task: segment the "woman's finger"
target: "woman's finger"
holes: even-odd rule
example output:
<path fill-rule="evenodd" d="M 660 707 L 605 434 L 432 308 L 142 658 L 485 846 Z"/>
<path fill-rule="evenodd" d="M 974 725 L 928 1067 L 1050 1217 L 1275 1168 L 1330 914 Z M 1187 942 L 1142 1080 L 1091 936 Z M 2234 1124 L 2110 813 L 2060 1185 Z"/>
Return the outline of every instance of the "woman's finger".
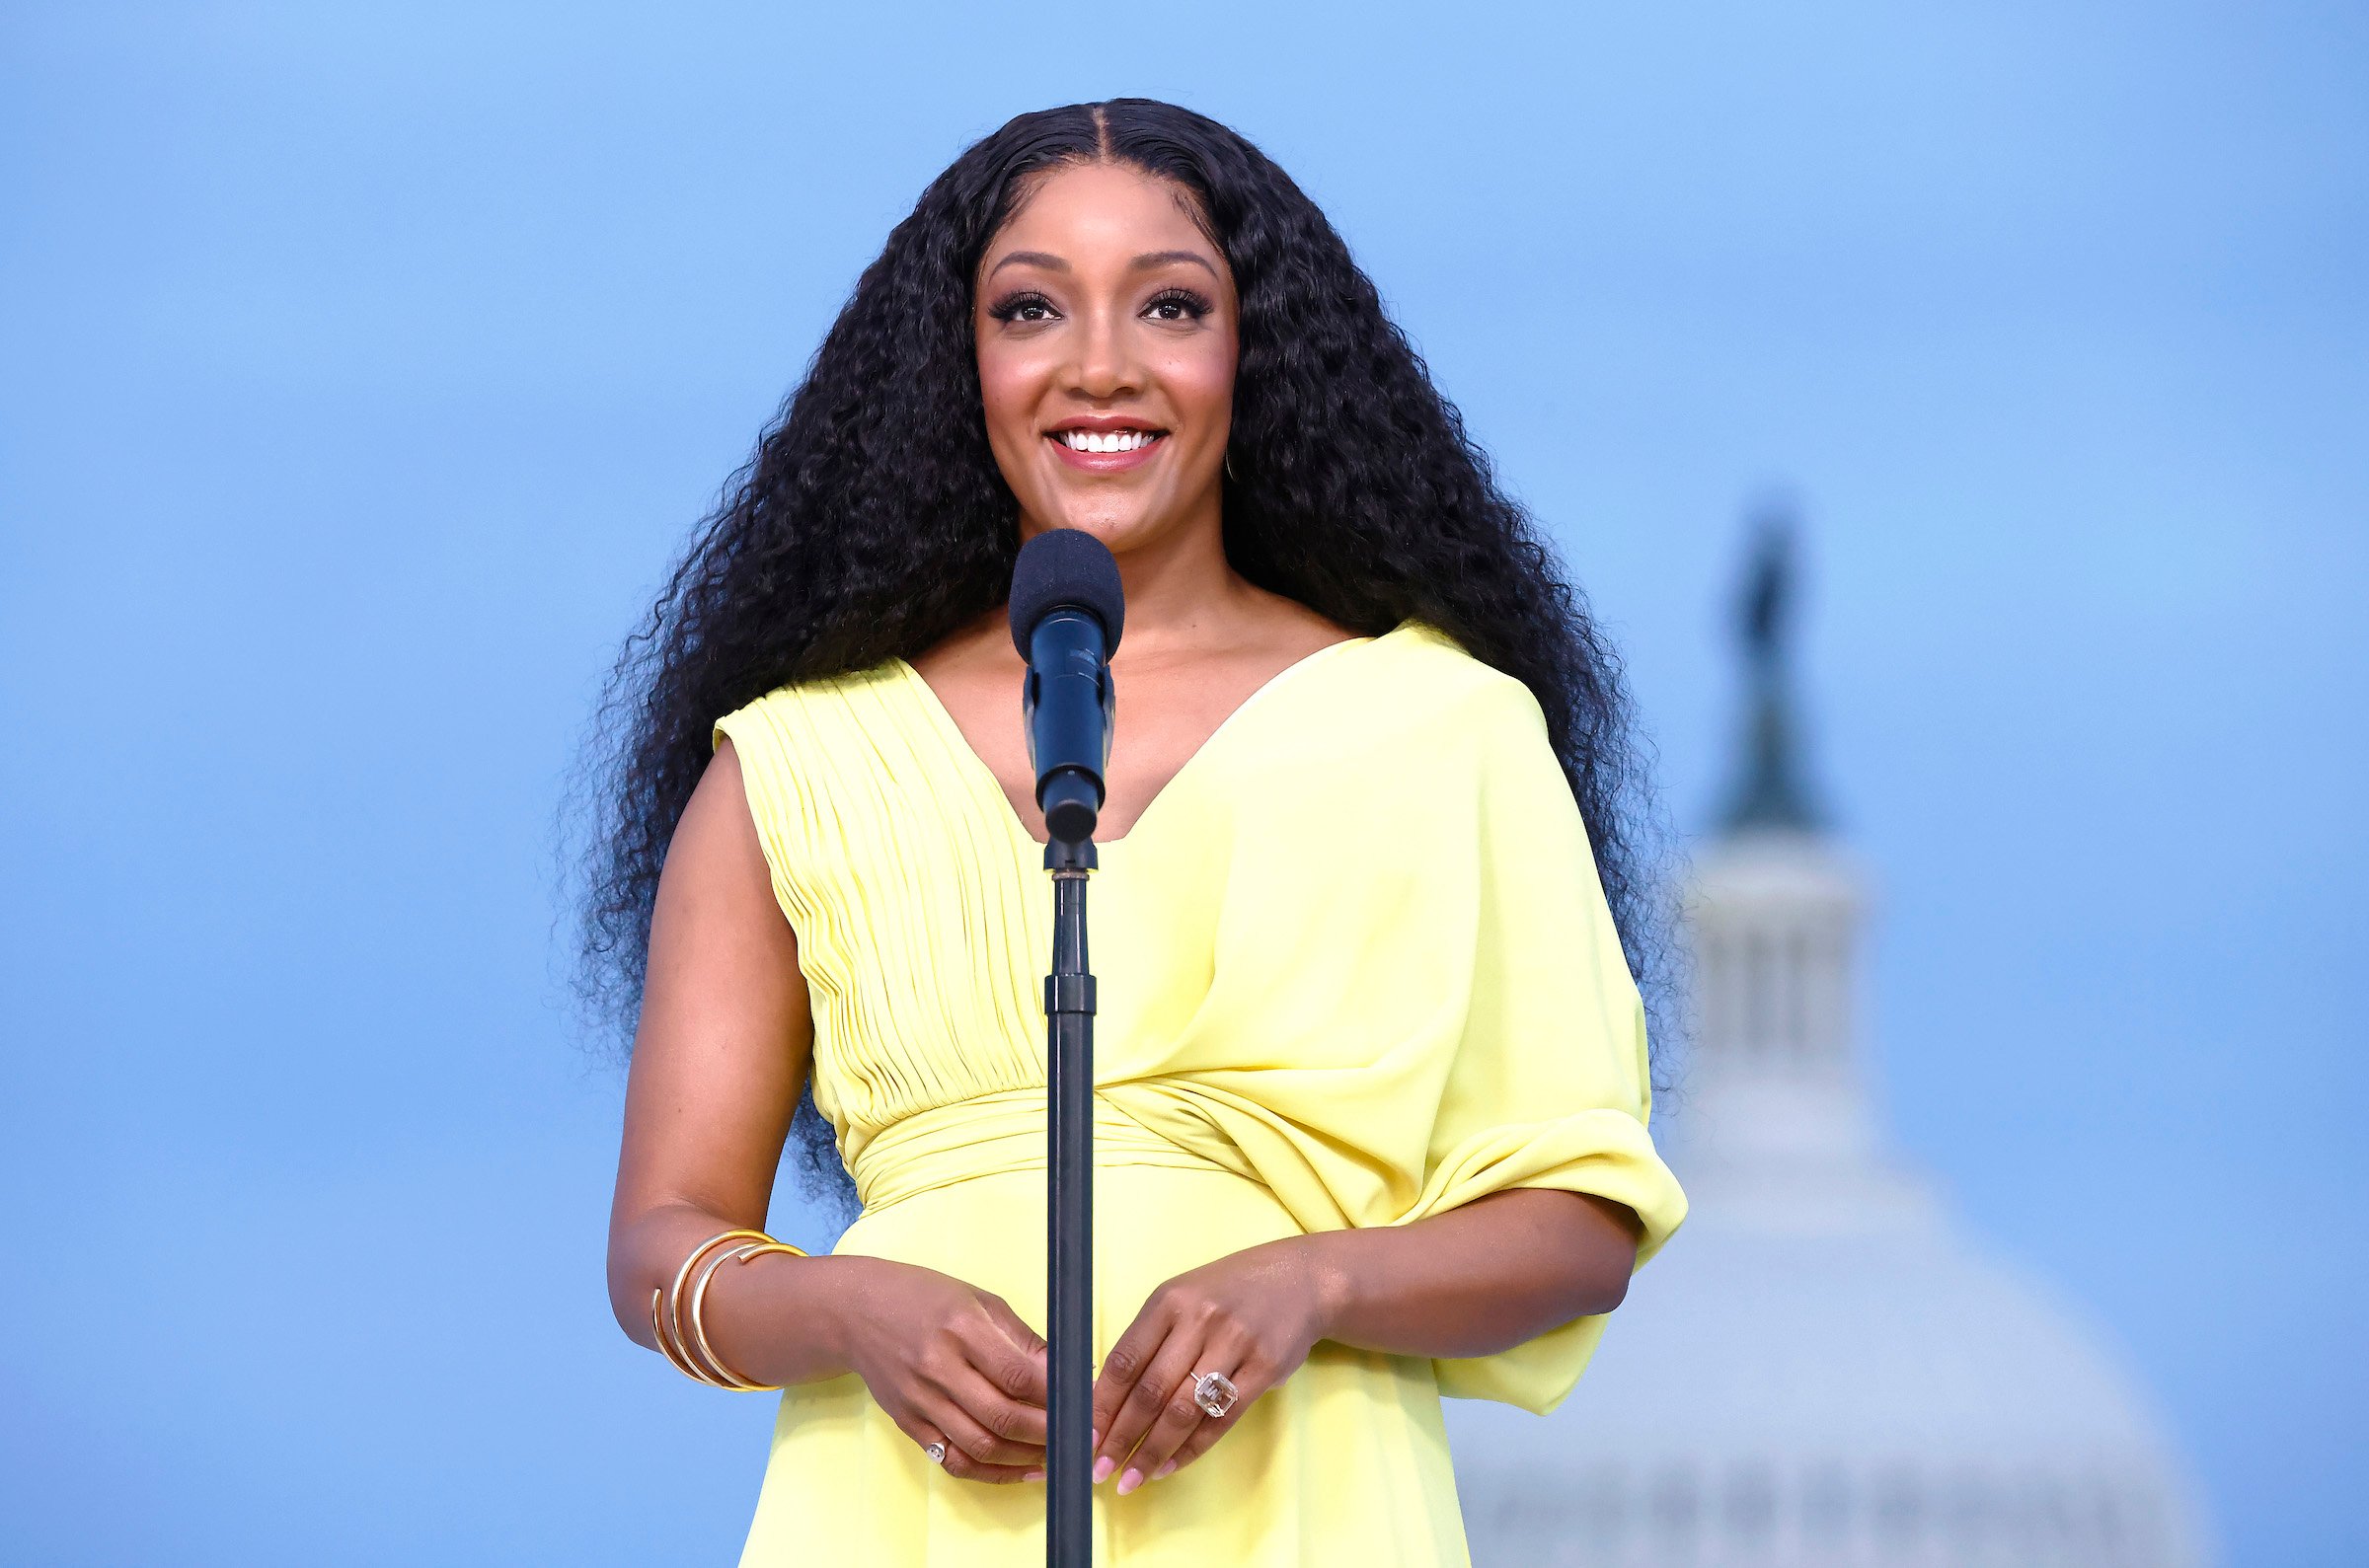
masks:
<path fill-rule="evenodd" d="M 1195 1401 L 1196 1384 L 1202 1374 L 1217 1373 L 1232 1379 L 1245 1359 L 1238 1342 L 1230 1334 L 1211 1343 L 1180 1374 L 1157 1418 L 1127 1460 L 1118 1482 L 1118 1491 L 1123 1496 L 1163 1469 L 1190 1437 L 1205 1426 L 1231 1423 L 1240 1400 L 1223 1418 L 1210 1415 Z"/>
<path fill-rule="evenodd" d="M 967 1375 L 948 1380 L 948 1383 L 932 1389 L 920 1408 L 922 1414 L 942 1427 L 956 1447 L 980 1462 L 1027 1467 L 1041 1463 L 1044 1452 L 1045 1412 L 1007 1399 L 975 1372 L 965 1370 Z"/>
<path fill-rule="evenodd" d="M 1111 1440 L 1114 1420 L 1154 1359 L 1171 1329 L 1172 1317 L 1164 1295 L 1154 1294 L 1107 1355 L 1096 1381 L 1093 1397 L 1093 1428 L 1098 1437 L 1098 1454 L 1123 1459 L 1126 1450 L 1114 1450 Z"/>
<path fill-rule="evenodd" d="M 1171 1393 L 1200 1351 L 1201 1334 L 1196 1324 L 1174 1324 L 1137 1369 L 1119 1368 L 1120 1373 L 1134 1372 L 1107 1418 L 1100 1421 L 1101 1436 L 1093 1474 L 1097 1483 L 1119 1471 L 1162 1415 Z"/>
<path fill-rule="evenodd" d="M 1189 1464 L 1240 1424 L 1249 1409 L 1272 1384 L 1270 1379 L 1260 1372 L 1254 1361 L 1230 1376 L 1238 1391 L 1237 1401 L 1223 1418 L 1206 1418 L 1188 1434 L 1182 1445 L 1168 1460 L 1146 1473 L 1146 1480 L 1159 1480 Z"/>
<path fill-rule="evenodd" d="M 942 1465 L 947 1474 L 958 1479 L 992 1485 L 1011 1485 L 1041 1480 L 1043 1473 L 1041 1462 L 1027 1466 L 1012 1466 L 985 1464 L 972 1458 L 960 1449 L 950 1446 Z"/>
<path fill-rule="evenodd" d="M 1043 1469 L 1043 1449 L 1011 1442 L 991 1433 L 951 1397 L 942 1395 L 925 1401 L 918 1412 L 920 1421 L 945 1433 L 946 1448 L 941 1464 L 951 1476 L 998 1484 L 1017 1483 Z"/>
<path fill-rule="evenodd" d="M 942 1457 L 947 1446 L 944 1433 L 909 1411 L 891 1414 L 891 1420 L 934 1463 Z"/>
<path fill-rule="evenodd" d="M 1041 1455 L 1047 1441 L 1048 1413 L 1041 1403 L 1012 1396 L 1008 1390 L 1015 1374 L 1007 1370 L 1000 1378 L 970 1367 L 943 1384 L 943 1391 L 957 1401 L 976 1424 L 998 1441 L 1031 1449 Z"/>
<path fill-rule="evenodd" d="M 981 1464 L 949 1440 L 943 1431 L 923 1418 L 909 1412 L 891 1418 L 901 1431 L 912 1440 L 924 1458 L 958 1478 L 983 1481 L 993 1484 L 1006 1484 L 1039 1477 L 1040 1467 L 1018 1467 Z"/>

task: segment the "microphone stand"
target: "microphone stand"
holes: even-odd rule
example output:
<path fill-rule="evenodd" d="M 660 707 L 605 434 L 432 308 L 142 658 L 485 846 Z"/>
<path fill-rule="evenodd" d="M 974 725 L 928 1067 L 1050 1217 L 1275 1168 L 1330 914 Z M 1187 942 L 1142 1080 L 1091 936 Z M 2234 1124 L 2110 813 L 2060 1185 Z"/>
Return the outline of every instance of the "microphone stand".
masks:
<path fill-rule="evenodd" d="M 1044 989 L 1049 1070 L 1048 1231 L 1048 1346 L 1047 1568 L 1092 1568 L 1092 1409 L 1093 1356 L 1092 1159 L 1094 977 L 1088 969 L 1086 899 L 1088 878 L 1099 862 L 1091 837 L 1068 843 L 1055 837 L 1045 847 L 1043 863 L 1052 880 L 1054 902 L 1053 958 Z"/>
<path fill-rule="evenodd" d="M 1022 691 L 1023 720 L 1048 836 L 1043 860 L 1054 893 L 1053 951 L 1044 989 L 1048 1066 L 1047 1242 L 1048 1423 L 1046 1472 L 1046 1561 L 1049 1568 L 1093 1568 L 1092 1399 L 1094 1369 L 1092 1192 L 1094 978 L 1088 969 L 1086 897 L 1115 720 L 1115 687 L 1108 664 L 1123 615 L 1123 591 L 1113 560 L 1098 540 L 1077 531 L 1056 528 L 1024 544 L 1015 566 L 1012 608 L 1015 641 L 1030 666 Z"/>

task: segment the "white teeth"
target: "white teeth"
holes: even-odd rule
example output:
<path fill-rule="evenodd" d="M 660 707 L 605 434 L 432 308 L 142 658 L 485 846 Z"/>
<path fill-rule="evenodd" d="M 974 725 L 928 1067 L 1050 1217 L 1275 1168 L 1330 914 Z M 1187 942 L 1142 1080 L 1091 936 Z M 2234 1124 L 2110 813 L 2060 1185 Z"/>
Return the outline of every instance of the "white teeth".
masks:
<path fill-rule="evenodd" d="M 1074 429 L 1058 432 L 1060 439 L 1073 450 L 1098 453 L 1114 453 L 1134 450 L 1146 445 L 1154 438 L 1150 432 L 1138 430 L 1118 431 L 1106 433 Z"/>

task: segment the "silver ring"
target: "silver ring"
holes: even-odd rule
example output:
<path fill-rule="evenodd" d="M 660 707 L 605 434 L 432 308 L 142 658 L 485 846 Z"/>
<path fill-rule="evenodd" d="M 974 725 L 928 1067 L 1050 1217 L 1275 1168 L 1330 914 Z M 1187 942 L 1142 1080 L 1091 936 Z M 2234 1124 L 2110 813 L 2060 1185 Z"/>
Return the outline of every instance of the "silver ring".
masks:
<path fill-rule="evenodd" d="M 1239 1389 L 1224 1374 L 1209 1372 L 1198 1375 L 1193 1386 L 1192 1401 L 1210 1418 L 1222 1418 L 1233 1408 L 1239 1397 Z"/>
<path fill-rule="evenodd" d="M 923 1451 L 926 1456 L 934 1463 L 943 1464 L 947 1454 L 947 1446 L 943 1441 L 932 1443 L 926 1446 Z"/>

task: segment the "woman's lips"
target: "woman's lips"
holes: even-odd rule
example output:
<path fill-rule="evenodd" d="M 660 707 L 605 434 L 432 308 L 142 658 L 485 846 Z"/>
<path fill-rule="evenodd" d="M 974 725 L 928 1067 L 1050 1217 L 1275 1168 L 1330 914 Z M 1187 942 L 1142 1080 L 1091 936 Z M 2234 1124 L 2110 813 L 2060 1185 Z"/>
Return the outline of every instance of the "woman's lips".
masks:
<path fill-rule="evenodd" d="M 1166 432 L 1140 432 L 1149 437 L 1130 449 L 1117 451 L 1086 451 L 1072 447 L 1060 432 L 1049 432 L 1045 438 L 1064 462 L 1076 469 L 1093 474 L 1111 474 L 1130 470 L 1150 461 L 1167 439 Z"/>

